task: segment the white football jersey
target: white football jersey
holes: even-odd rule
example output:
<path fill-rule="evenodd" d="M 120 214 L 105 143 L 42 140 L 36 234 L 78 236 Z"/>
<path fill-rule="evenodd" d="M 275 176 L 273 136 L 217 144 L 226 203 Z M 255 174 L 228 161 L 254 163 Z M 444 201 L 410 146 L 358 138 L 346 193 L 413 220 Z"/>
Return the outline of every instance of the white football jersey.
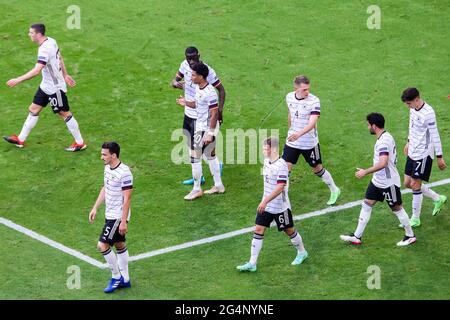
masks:
<path fill-rule="evenodd" d="M 278 184 L 286 184 L 282 193 L 280 194 L 274 199 L 267 204 L 265 211 L 274 214 L 278 214 L 283 212 L 288 209 L 291 209 L 290 201 L 289 201 L 287 184 L 288 182 L 288 168 L 287 164 L 284 159 L 280 158 L 272 163 L 268 160 L 270 159 L 265 159 L 264 164 L 263 170 L 264 186 L 264 190 L 263 199 L 267 196 L 273 192 Z"/>
<path fill-rule="evenodd" d="M 197 119 L 195 123 L 195 131 L 205 131 L 209 130 L 210 126 L 210 110 L 218 108 L 218 96 L 214 87 L 210 84 L 209 84 L 201 90 L 199 86 L 196 86 L 195 101 L 196 105 Z"/>
<path fill-rule="evenodd" d="M 398 171 L 396 167 L 397 160 L 397 156 L 396 147 L 394 139 L 390 133 L 384 131 L 377 140 L 374 149 L 374 154 L 373 163 L 374 165 L 379 162 L 380 156 L 384 155 L 388 156 L 388 166 L 378 171 L 373 173 L 372 182 L 376 187 L 381 188 L 388 188 L 394 185 L 400 187 L 400 177 Z"/>
<path fill-rule="evenodd" d="M 177 77 L 184 78 L 185 82 L 184 87 L 184 96 L 187 101 L 195 101 L 195 96 L 197 85 L 192 82 L 192 71 L 193 71 L 190 67 L 188 62 L 185 59 L 181 64 L 178 72 L 177 73 Z M 221 83 L 220 80 L 216 74 L 215 70 L 203 62 L 207 66 L 209 70 L 208 76 L 206 80 L 214 87 L 216 87 Z M 193 119 L 197 119 L 197 113 L 195 109 L 189 107 L 185 107 L 185 114 L 189 117 Z"/>
<path fill-rule="evenodd" d="M 311 115 L 320 115 L 320 102 L 319 98 L 311 94 L 309 94 L 307 98 L 298 99 L 294 92 L 287 93 L 286 100 L 291 119 L 291 126 L 288 132 L 288 137 L 292 134 L 301 130 L 308 125 Z M 291 147 L 304 150 L 313 149 L 319 142 L 317 128 L 317 126 L 295 141 L 290 141 L 286 140 L 286 144 Z"/>
<path fill-rule="evenodd" d="M 121 162 L 115 169 L 111 169 L 109 165 L 106 165 L 104 171 L 105 204 L 106 205 L 105 214 L 106 219 L 114 220 L 117 219 L 121 219 L 122 215 L 122 211 L 124 200 L 122 190 L 133 189 L 133 177 L 131 172 L 128 166 Z M 130 207 L 127 220 L 129 220 L 131 215 L 131 209 Z"/>
<path fill-rule="evenodd" d="M 57 43 L 53 38 L 48 37 L 40 46 L 39 45 L 37 62 L 46 66 L 42 70 L 42 79 L 40 87 L 46 94 L 50 95 L 55 93 L 60 90 L 67 92 L 67 88 L 62 71 L 60 63 L 59 53 L 59 49 Z"/>
<path fill-rule="evenodd" d="M 424 102 L 424 105 L 419 110 L 413 109 L 415 108 L 410 109 L 409 134 L 408 138 L 409 142 L 408 155 L 412 160 L 420 160 L 429 156 L 434 157 L 434 153 L 437 155 L 442 155 L 442 146 L 437 126 L 435 112 L 431 106 Z"/>

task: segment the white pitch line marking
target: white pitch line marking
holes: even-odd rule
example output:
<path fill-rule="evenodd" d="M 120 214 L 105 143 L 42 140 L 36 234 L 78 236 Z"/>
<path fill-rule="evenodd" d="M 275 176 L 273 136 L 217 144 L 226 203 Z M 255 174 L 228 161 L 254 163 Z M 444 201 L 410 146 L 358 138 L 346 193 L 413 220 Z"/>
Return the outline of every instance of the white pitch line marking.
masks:
<path fill-rule="evenodd" d="M 102 269 L 107 267 L 107 265 L 77 251 L 61 244 L 13 222 L 4 218 L 0 217 L 0 223 L 8 227 L 24 234 L 39 241 L 84 261 L 94 266 Z M 130 257 L 130 261 L 136 261 L 155 256 L 192 247 L 225 239 L 248 233 L 253 231 L 254 227 L 253 226 L 210 237 L 177 245 L 140 254 Z M 341 205 L 330 207 L 304 214 L 294 216 L 294 220 L 298 221 L 313 217 L 318 216 L 351 208 L 361 204 L 363 200 L 358 200 Z M 429 187 L 433 187 L 450 184 L 450 179 L 446 179 L 427 184 Z M 403 194 L 412 193 L 411 189 L 405 189 L 400 192 Z"/>
<path fill-rule="evenodd" d="M 156 250 L 130 257 L 130 261 L 135 261 L 183 249 L 195 246 L 213 242 L 237 236 L 243 234 L 251 232 L 254 230 L 254 227 L 249 227 L 219 235 L 210 237 L 165 248 Z M 326 214 L 351 208 L 362 204 L 362 200 L 358 200 L 356 201 L 350 202 L 342 205 L 334 206 L 304 214 L 294 216 L 293 218 L 297 221 Z M 450 179 L 445 179 L 428 184 L 426 184 L 430 187 L 441 186 L 441 185 L 450 184 Z M 405 189 L 400 192 L 403 194 L 411 193 L 413 191 L 410 189 Z"/>
<path fill-rule="evenodd" d="M 64 245 L 50 239 L 33 231 L 28 229 L 2 217 L 0 217 L 0 223 L 8 227 L 26 235 L 41 242 L 75 257 L 88 263 L 96 267 L 101 268 L 107 268 L 106 264 L 104 264 L 92 258 Z"/>

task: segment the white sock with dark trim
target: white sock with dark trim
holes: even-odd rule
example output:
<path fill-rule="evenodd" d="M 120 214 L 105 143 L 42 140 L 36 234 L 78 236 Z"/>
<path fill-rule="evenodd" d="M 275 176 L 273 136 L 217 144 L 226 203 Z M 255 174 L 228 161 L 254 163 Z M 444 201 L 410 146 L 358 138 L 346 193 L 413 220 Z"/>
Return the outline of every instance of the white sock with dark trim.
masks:
<path fill-rule="evenodd" d="M 364 202 L 363 201 L 361 208 L 358 225 L 354 233 L 354 234 L 357 238 L 361 238 L 366 226 L 369 221 L 371 216 L 372 206 L 369 205 Z"/>
<path fill-rule="evenodd" d="M 193 190 L 199 191 L 200 189 L 201 191 L 201 184 L 202 170 L 202 166 L 201 159 L 194 159 L 191 161 L 192 169 L 192 174 L 194 181 L 194 185 Z"/>
<path fill-rule="evenodd" d="M 118 263 L 116 255 L 112 250 L 111 248 L 110 248 L 106 250 L 102 252 L 101 252 L 109 266 L 112 273 L 112 278 L 116 279 L 120 279 L 120 273 L 118 265 Z"/>
<path fill-rule="evenodd" d="M 212 159 L 209 159 L 208 162 L 211 174 L 213 175 L 214 183 L 216 187 L 219 187 L 223 185 L 221 178 L 220 171 L 220 162 L 217 156 Z"/>
<path fill-rule="evenodd" d="M 76 143 L 82 145 L 84 142 L 80 132 L 78 123 L 74 117 L 73 115 L 68 117 L 65 120 L 68 130 L 69 130 L 74 138 Z"/>
<path fill-rule="evenodd" d="M 298 253 L 303 253 L 305 250 L 303 243 L 302 238 L 299 233 L 295 230 L 293 234 L 290 237 L 292 245 L 297 249 Z"/>
<path fill-rule="evenodd" d="M 320 172 L 316 173 L 317 176 L 321 178 L 324 183 L 328 186 L 331 192 L 337 192 L 338 189 L 334 182 L 334 181 L 330 173 L 324 167 Z"/>
<path fill-rule="evenodd" d="M 31 131 L 36 125 L 39 118 L 39 115 L 34 115 L 30 112 L 27 117 L 25 121 L 22 129 L 18 137 L 19 140 L 23 142 L 26 140 Z"/>
<path fill-rule="evenodd" d="M 251 245 L 251 254 L 250 261 L 249 261 L 252 265 L 256 265 L 257 264 L 257 260 L 263 244 L 263 239 L 264 235 L 259 234 L 255 232 L 253 236 L 253 237 Z"/>

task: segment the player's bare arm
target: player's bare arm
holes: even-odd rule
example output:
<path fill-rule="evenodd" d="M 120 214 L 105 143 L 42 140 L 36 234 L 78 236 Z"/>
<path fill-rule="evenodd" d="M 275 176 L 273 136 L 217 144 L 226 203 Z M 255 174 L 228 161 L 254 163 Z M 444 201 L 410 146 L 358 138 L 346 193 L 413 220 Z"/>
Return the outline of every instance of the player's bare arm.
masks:
<path fill-rule="evenodd" d="M 188 101 L 182 96 L 180 96 L 177 100 L 176 98 L 176 103 L 181 106 L 185 107 L 185 106 L 196 109 L 196 105 L 195 101 Z"/>
<path fill-rule="evenodd" d="M 206 145 L 212 142 L 214 134 L 215 129 L 219 115 L 218 107 L 215 108 L 211 109 L 210 110 L 211 116 L 210 127 L 208 132 L 206 133 L 204 138 L 203 139 Z"/>
<path fill-rule="evenodd" d="M 380 157 L 378 163 L 371 167 L 367 169 L 357 168 L 355 175 L 356 178 L 360 179 L 367 175 L 378 171 L 388 166 L 389 160 L 389 156 L 387 155 L 383 155 L 381 156 Z"/>
<path fill-rule="evenodd" d="M 437 163 L 440 170 L 445 170 L 447 166 L 444 160 L 442 155 L 439 157 L 437 157 Z"/>
<path fill-rule="evenodd" d="M 225 98 L 226 94 L 224 87 L 222 84 L 223 83 L 219 83 L 216 88 L 218 90 L 219 94 L 219 100 L 218 109 L 219 107 L 218 114 L 218 119 L 220 124 L 224 123 L 223 122 L 223 110 L 225 102 Z"/>
<path fill-rule="evenodd" d="M 184 89 L 184 85 L 183 78 L 177 75 L 173 80 L 172 79 L 171 85 L 173 88 L 177 88 L 182 90 Z"/>
<path fill-rule="evenodd" d="M 407 142 L 404 147 L 404 150 L 403 151 L 405 155 L 408 155 L 409 143 L 410 142 Z"/>
<path fill-rule="evenodd" d="M 61 70 L 63 74 L 65 82 L 71 87 L 74 87 L 76 84 L 75 80 L 67 73 L 67 69 L 66 69 L 62 55 L 59 52 Z"/>
<path fill-rule="evenodd" d="M 45 65 L 44 65 L 40 63 L 36 63 L 34 68 L 29 71 L 23 75 L 19 77 L 11 79 L 8 82 L 7 80 L 7 84 L 9 87 L 13 87 L 24 81 L 31 79 L 35 77 L 40 74 Z"/>
<path fill-rule="evenodd" d="M 131 203 L 131 199 L 132 189 L 128 189 L 122 191 L 124 202 L 123 204 L 123 208 L 121 222 L 119 226 L 119 233 L 124 236 L 127 232 L 127 220 L 130 207 Z"/>
<path fill-rule="evenodd" d="M 105 191 L 104 186 L 103 186 L 99 193 L 98 197 L 89 215 L 89 222 L 92 223 L 95 219 L 97 212 L 98 209 L 103 202 L 104 204 L 105 198 Z"/>
<path fill-rule="evenodd" d="M 288 141 L 295 141 L 305 134 L 307 133 L 316 127 L 318 121 L 319 115 L 311 115 L 307 126 L 306 126 L 301 130 L 293 134 L 288 137 Z M 290 123 L 290 119 L 289 117 L 289 121 Z"/>
<path fill-rule="evenodd" d="M 273 192 L 268 195 L 269 196 L 264 197 L 262 201 L 260 203 L 257 208 L 257 212 L 261 214 L 263 213 L 268 203 L 274 199 L 283 192 L 284 188 L 286 184 L 280 184 L 282 183 L 278 184 L 277 185 Z"/>

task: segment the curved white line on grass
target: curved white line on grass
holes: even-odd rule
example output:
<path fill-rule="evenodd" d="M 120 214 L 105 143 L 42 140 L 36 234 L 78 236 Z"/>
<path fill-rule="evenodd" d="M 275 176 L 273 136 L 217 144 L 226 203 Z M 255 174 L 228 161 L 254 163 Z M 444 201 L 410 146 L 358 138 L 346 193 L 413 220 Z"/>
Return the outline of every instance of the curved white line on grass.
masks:
<path fill-rule="evenodd" d="M 24 234 L 41 242 L 75 257 L 88 263 L 96 267 L 101 268 L 107 268 L 106 264 L 104 264 L 98 261 L 75 250 L 65 246 L 59 243 L 37 233 L 24 227 L 17 224 L 9 220 L 0 217 L 0 223 L 8 227 Z"/>

